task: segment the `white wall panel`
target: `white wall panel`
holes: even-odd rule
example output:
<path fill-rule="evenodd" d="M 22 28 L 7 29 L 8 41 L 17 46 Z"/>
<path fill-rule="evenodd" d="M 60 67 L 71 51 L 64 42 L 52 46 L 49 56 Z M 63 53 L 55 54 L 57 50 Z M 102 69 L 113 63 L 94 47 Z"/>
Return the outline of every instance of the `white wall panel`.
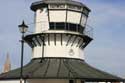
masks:
<path fill-rule="evenodd" d="M 67 14 L 68 18 L 67 16 L 67 22 L 78 24 L 80 23 L 81 13 L 76 12 L 72 11 L 68 11 L 68 16 Z"/>
<path fill-rule="evenodd" d="M 42 45 L 41 47 L 39 46 L 35 47 L 33 49 L 33 57 L 37 57 L 38 58 L 42 57 Z"/>
<path fill-rule="evenodd" d="M 81 25 L 84 27 L 86 23 L 87 19 L 87 17 L 83 14 L 82 16 Z"/>
<path fill-rule="evenodd" d="M 63 46 L 59 45 L 53 45 L 47 46 L 48 45 L 44 46 L 44 57 L 59 57 L 72 58 L 83 59 L 84 61 L 84 54 L 83 50 L 78 47 L 74 46 L 71 47 L 71 45 L 65 46 L 67 45 L 61 45 Z M 32 58 L 38 58 L 42 57 L 42 45 L 41 47 L 39 46 L 36 47 L 32 49 L 34 49 L 33 56 Z M 57 43 L 59 43 L 58 41 Z"/>
<path fill-rule="evenodd" d="M 52 11 L 52 10 L 49 12 L 50 16 L 50 22 L 65 22 L 66 16 L 66 11 L 61 10 L 63 11 Z"/>
<path fill-rule="evenodd" d="M 36 12 L 36 24 L 35 31 L 36 33 L 40 33 L 49 29 L 49 25 L 48 16 L 48 12 L 47 8 L 43 8 L 45 9 L 38 9 Z"/>

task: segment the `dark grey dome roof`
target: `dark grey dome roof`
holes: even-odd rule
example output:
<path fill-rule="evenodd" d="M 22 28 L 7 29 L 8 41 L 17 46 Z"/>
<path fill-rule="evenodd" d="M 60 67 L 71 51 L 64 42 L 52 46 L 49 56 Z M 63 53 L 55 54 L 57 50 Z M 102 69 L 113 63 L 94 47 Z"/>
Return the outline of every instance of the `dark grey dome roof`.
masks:
<path fill-rule="evenodd" d="M 78 59 L 59 58 L 43 58 L 41 63 L 41 59 L 33 59 L 30 63 L 25 66 L 24 65 L 23 72 L 23 78 L 26 79 L 78 79 L 86 81 L 101 81 L 99 82 L 104 81 L 113 82 L 118 81 L 116 82 L 121 81 L 123 81 L 123 79 L 118 77 L 105 72 L 104 72 L 92 67 L 85 62 L 85 61 Z M 13 70 L 7 73 L 1 74 L 0 76 L 0 80 L 9 79 L 20 79 L 20 67 L 19 69 Z"/>

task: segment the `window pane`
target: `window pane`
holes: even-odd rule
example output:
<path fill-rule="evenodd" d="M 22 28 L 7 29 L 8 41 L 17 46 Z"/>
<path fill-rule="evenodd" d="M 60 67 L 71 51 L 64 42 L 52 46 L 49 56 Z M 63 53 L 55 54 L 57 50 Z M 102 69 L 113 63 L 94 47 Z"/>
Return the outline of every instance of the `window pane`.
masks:
<path fill-rule="evenodd" d="M 64 30 L 65 26 L 65 24 L 63 23 L 56 23 L 56 29 L 59 30 Z"/>
<path fill-rule="evenodd" d="M 78 31 L 79 33 L 83 33 L 83 30 L 84 28 L 80 26 L 78 29 L 80 29 Z"/>
<path fill-rule="evenodd" d="M 54 23 L 50 23 L 50 30 L 54 30 Z"/>
<path fill-rule="evenodd" d="M 57 23 L 51 22 L 50 25 L 50 30 L 65 30 L 69 31 L 78 32 L 82 34 L 83 34 L 84 28 L 83 26 L 71 23 L 67 23 L 61 22 Z"/>
<path fill-rule="evenodd" d="M 69 83 L 74 83 L 74 80 L 69 80 Z"/>
<path fill-rule="evenodd" d="M 76 24 L 70 24 L 70 26 L 69 27 L 71 28 L 69 28 L 71 32 L 72 31 L 76 31 Z"/>

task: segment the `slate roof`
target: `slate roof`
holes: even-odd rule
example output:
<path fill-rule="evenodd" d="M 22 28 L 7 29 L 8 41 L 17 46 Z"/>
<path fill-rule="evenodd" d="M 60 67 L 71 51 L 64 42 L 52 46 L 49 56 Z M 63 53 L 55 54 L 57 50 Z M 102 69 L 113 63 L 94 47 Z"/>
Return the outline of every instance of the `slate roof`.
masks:
<path fill-rule="evenodd" d="M 118 81 L 123 81 L 123 79 L 118 77 L 105 72 L 99 70 L 93 67 L 92 67 L 85 62 L 85 61 L 78 59 L 73 59 L 61 58 L 63 59 L 59 58 L 43 58 L 45 59 L 40 60 L 42 59 L 35 59 L 31 60 L 31 62 L 25 66 L 24 65 L 23 72 L 23 78 L 26 79 L 80 79 L 86 81 L 109 81 L 113 82 Z M 4 73 L 0 75 L 0 80 L 13 79 L 20 79 L 20 69 L 21 68 L 17 69 L 11 71 L 7 73 Z"/>

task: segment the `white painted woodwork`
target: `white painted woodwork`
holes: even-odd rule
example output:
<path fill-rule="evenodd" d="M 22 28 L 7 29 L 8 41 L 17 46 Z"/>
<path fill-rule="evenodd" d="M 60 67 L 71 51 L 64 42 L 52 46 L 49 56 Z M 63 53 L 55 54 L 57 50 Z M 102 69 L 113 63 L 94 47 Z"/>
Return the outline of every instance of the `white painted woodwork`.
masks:
<path fill-rule="evenodd" d="M 35 29 L 35 33 L 40 33 L 49 29 L 49 25 L 48 16 L 48 12 L 47 8 L 42 8 L 44 9 L 38 9 L 36 12 L 36 20 L 35 27 L 36 25 Z"/>
<path fill-rule="evenodd" d="M 49 10 L 48 12 L 47 8 L 42 8 L 44 9 L 37 9 L 36 13 L 35 16 L 36 14 L 35 20 L 36 18 L 35 25 L 35 33 L 39 33 L 49 30 L 49 19 L 51 23 L 52 22 L 66 22 L 66 10 Z M 69 11 L 68 9 L 67 14 L 67 21 L 68 23 L 79 24 L 80 22 L 81 17 L 81 13 L 73 11 Z M 84 26 L 86 22 L 87 17 L 83 14 L 82 16 L 81 25 Z M 49 13 L 49 18 L 48 16 Z"/>
<path fill-rule="evenodd" d="M 71 23 L 78 24 L 80 23 L 81 13 L 76 12 L 72 11 L 68 11 L 67 18 L 67 22 Z"/>
<path fill-rule="evenodd" d="M 67 46 L 66 45 L 69 37 L 63 37 L 63 45 L 61 45 L 61 41 L 60 36 L 56 35 L 58 36 L 56 39 L 56 45 L 55 45 L 53 36 L 51 33 L 50 40 L 50 45 L 48 45 L 48 40 L 46 39 L 45 43 L 47 44 L 44 47 L 44 57 L 60 57 L 71 58 L 84 59 L 84 53 L 82 49 L 78 47 L 76 47 L 78 42 L 78 38 L 74 43 L 72 47 L 72 43 L 74 39 L 75 38 L 72 38 Z M 66 10 L 52 10 L 48 11 L 47 8 L 42 8 L 44 9 L 38 9 L 36 12 L 36 20 L 35 33 L 41 33 L 45 32 L 49 30 L 49 22 L 48 17 L 49 19 L 50 17 L 50 22 L 66 22 Z M 80 23 L 81 13 L 73 11 L 67 11 L 67 22 L 71 23 L 78 24 Z M 42 46 L 37 46 L 32 49 L 32 58 L 41 58 L 42 56 Z M 58 32 L 59 31 L 54 31 L 54 33 Z M 79 42 L 82 43 L 82 42 L 83 41 Z M 48 16 L 49 13 L 49 17 Z"/>
<path fill-rule="evenodd" d="M 50 18 L 50 22 L 65 22 L 66 18 L 66 10 L 64 10 L 60 11 L 62 10 L 58 11 L 60 10 L 54 11 L 56 10 L 51 10 L 50 12 L 49 10 Z"/>
<path fill-rule="evenodd" d="M 57 35 L 56 40 L 56 44 L 55 46 L 54 39 L 54 35 L 51 34 L 50 37 L 50 45 L 48 45 L 48 41 L 46 40 L 45 44 L 47 45 L 44 46 L 44 57 L 59 57 L 72 58 L 83 59 L 84 61 L 84 53 L 82 49 L 78 47 L 76 47 L 78 43 L 79 39 L 77 39 L 74 43 L 72 47 L 72 43 L 74 40 L 75 35 L 74 38 L 73 36 L 69 43 L 67 46 L 67 42 L 69 38 L 69 36 L 63 35 L 63 41 L 61 46 L 61 39 L 59 35 Z M 43 47 L 41 46 L 37 46 L 33 48 L 32 58 L 41 58 L 42 56 L 42 49 Z M 81 41 L 80 44 L 82 43 Z"/>
<path fill-rule="evenodd" d="M 80 48 L 76 47 L 62 46 L 44 46 L 44 57 L 60 57 L 71 58 L 84 59 L 84 53 Z M 41 47 L 37 46 L 38 47 L 33 48 L 33 54 L 32 58 L 41 58 L 42 56 L 42 45 Z M 70 51 L 73 50 L 73 52 Z"/>
<path fill-rule="evenodd" d="M 87 21 L 87 17 L 83 14 L 82 15 L 81 25 L 84 27 Z"/>

